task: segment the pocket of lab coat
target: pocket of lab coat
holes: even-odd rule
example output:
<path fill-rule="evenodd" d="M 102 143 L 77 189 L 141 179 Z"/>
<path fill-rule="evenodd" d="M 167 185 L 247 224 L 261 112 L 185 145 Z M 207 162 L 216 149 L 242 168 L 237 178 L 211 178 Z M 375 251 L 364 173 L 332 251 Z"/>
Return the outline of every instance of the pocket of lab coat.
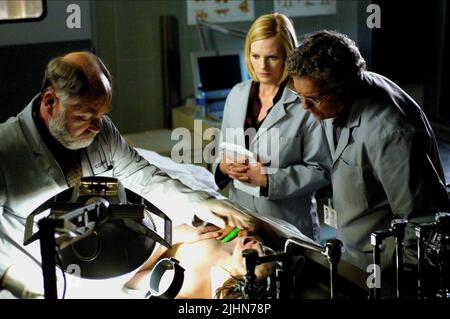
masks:
<path fill-rule="evenodd" d="M 340 158 L 333 168 L 332 178 L 333 188 L 333 196 L 335 199 L 335 204 L 342 203 L 341 207 L 335 207 L 338 211 L 338 216 L 343 216 L 340 214 L 346 214 L 349 219 L 353 218 L 351 212 L 357 213 L 361 213 L 369 208 L 367 197 L 367 192 L 363 172 L 363 167 L 354 165 L 350 165 L 345 161 Z M 339 212 L 339 209 L 347 211 L 345 212 Z"/>
<path fill-rule="evenodd" d="M 113 177 L 113 166 L 111 165 L 108 166 L 104 165 L 105 166 L 100 166 L 93 169 L 94 172 L 94 176 Z"/>

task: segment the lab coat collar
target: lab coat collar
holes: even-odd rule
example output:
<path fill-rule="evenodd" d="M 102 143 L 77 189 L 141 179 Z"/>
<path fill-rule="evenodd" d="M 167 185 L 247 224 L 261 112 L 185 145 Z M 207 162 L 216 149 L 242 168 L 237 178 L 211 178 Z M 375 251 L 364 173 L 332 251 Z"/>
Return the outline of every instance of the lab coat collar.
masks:
<path fill-rule="evenodd" d="M 287 104 L 286 100 L 286 90 L 285 89 L 280 99 L 276 104 L 272 106 L 272 109 L 267 116 L 263 122 L 260 128 L 264 128 L 268 129 L 273 126 L 286 115 L 286 111 L 285 104 Z"/>
<path fill-rule="evenodd" d="M 348 120 L 345 126 L 348 128 L 353 128 L 359 126 L 360 126 L 362 110 L 364 106 L 368 104 L 368 98 L 357 98 L 353 103 L 351 107 L 350 113 L 348 117 Z"/>
<path fill-rule="evenodd" d="M 32 112 L 33 112 L 33 103 L 39 103 L 41 99 L 41 94 L 37 94 L 32 100 L 18 115 L 21 125 L 21 127 L 28 142 L 32 150 L 36 154 L 46 154 L 46 146 L 42 139 L 37 127 L 35 125 Z"/>
<path fill-rule="evenodd" d="M 360 99 L 356 99 L 353 103 L 348 117 L 348 121 L 342 129 L 338 143 L 334 152 L 333 153 L 333 167 L 335 162 L 340 158 L 343 152 L 348 145 L 349 144 L 351 135 L 354 128 L 360 126 L 361 120 L 362 109 L 368 102 L 368 98 L 362 98 Z M 329 129 L 331 129 L 331 134 L 326 135 L 333 137 L 333 128 L 330 122 Z"/>
<path fill-rule="evenodd" d="M 253 140 L 251 141 L 250 146 L 250 150 L 254 144 L 261 135 L 265 133 L 278 122 L 284 118 L 287 114 L 287 108 L 292 107 L 301 107 L 300 105 L 296 105 L 292 104 L 299 98 L 286 87 L 285 87 L 282 95 L 279 101 L 274 105 L 259 129 Z"/>
<path fill-rule="evenodd" d="M 241 127 L 244 128 L 245 126 L 246 117 L 247 113 L 248 103 L 250 95 L 250 92 L 252 84 L 252 80 L 248 80 L 245 84 L 245 86 L 241 93 L 243 98 L 239 98 L 243 101 L 246 101 L 247 104 L 246 107 L 242 107 L 234 108 L 234 112 L 236 112 L 234 116 L 236 119 L 240 119 Z"/>
<path fill-rule="evenodd" d="M 67 184 L 63 172 L 43 140 L 34 122 L 33 115 L 32 116 L 33 103 L 38 103 L 42 95 L 38 94 L 32 100 L 18 116 L 20 125 L 24 135 L 32 151 L 36 157 L 37 165 L 40 167 L 50 175 L 60 187 L 67 188 Z"/>

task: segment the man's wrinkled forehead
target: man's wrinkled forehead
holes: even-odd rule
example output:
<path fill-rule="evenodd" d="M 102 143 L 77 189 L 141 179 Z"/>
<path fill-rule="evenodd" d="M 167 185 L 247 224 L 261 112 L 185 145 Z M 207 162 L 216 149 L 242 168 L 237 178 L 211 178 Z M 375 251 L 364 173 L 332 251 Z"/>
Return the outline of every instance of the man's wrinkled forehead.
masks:
<path fill-rule="evenodd" d="M 314 78 L 309 76 L 293 76 L 294 85 L 296 90 L 302 95 L 307 97 L 320 95 L 320 93 L 327 89 L 327 84 L 323 81 Z"/>

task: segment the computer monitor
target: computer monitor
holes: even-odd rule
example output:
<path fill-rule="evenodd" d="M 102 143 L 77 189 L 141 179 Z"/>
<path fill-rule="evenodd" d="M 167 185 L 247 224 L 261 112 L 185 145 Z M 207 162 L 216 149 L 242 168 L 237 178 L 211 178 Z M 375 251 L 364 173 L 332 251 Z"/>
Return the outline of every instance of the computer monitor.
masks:
<path fill-rule="evenodd" d="M 230 91 L 235 84 L 249 79 L 246 69 L 243 51 L 201 51 L 201 52 L 191 52 L 191 60 L 195 93 L 197 93 L 197 86 L 201 83 L 207 99 L 207 114 L 217 118 L 222 118 L 223 111 L 225 100 Z"/>

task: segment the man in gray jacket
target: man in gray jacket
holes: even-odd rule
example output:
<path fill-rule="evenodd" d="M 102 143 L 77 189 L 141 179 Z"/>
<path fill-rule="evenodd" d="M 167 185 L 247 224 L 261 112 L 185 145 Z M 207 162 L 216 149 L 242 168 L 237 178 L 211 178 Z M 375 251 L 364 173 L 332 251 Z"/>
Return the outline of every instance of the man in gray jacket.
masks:
<path fill-rule="evenodd" d="M 365 70 L 365 62 L 354 42 L 344 35 L 331 31 L 320 31 L 307 37 L 299 47 L 288 57 L 288 70 L 292 77 L 291 88 L 301 97 L 304 108 L 323 124 L 333 158 L 331 175 L 337 234 L 344 244 L 343 258 L 364 270 L 372 262 L 370 236 L 372 232 L 389 228 L 391 221 L 397 217 L 413 221 L 429 221 L 438 211 L 449 209 L 449 200 L 445 185 L 445 180 L 433 131 L 420 107 L 397 85 L 383 76 Z M 405 237 L 405 261 L 407 265 L 415 264 L 415 238 L 413 227 L 407 226 Z M 395 252 L 393 240 L 388 240 L 382 248 L 381 269 L 393 268 Z"/>
<path fill-rule="evenodd" d="M 226 223 L 231 226 L 249 226 L 249 218 L 237 211 L 227 202 L 213 199 L 208 194 L 194 191 L 176 180 L 171 179 L 156 167 L 150 164 L 125 142 L 111 121 L 105 114 L 109 111 L 112 97 L 112 88 L 111 77 L 108 70 L 97 56 L 84 52 L 75 52 L 51 60 L 47 66 L 41 94 L 35 97 L 21 113 L 0 125 L 0 282 L 3 286 L 18 282 L 29 284 L 20 274 L 31 274 L 31 264 L 35 266 L 40 264 L 40 254 L 37 242 L 23 247 L 25 223 L 27 216 L 38 206 L 56 194 L 76 184 L 84 176 L 106 176 L 118 178 L 124 186 L 145 197 L 167 214 L 175 224 L 192 223 L 194 215 L 205 221 L 223 227 Z M 13 268 L 23 268 L 23 273 Z"/>

